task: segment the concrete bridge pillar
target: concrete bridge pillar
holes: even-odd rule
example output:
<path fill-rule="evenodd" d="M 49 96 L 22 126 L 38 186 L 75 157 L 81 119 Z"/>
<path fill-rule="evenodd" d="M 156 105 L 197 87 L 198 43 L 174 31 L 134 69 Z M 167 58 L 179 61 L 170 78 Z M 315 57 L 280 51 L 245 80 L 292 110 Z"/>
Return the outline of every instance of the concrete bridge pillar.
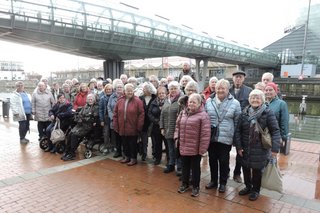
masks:
<path fill-rule="evenodd" d="M 196 59 L 196 76 L 198 80 L 199 89 L 201 92 L 204 88 L 205 83 L 207 74 L 208 72 L 208 59 Z M 203 61 L 203 67 L 201 72 L 200 62 Z"/>
<path fill-rule="evenodd" d="M 124 73 L 124 62 L 116 60 L 107 60 L 103 62 L 104 76 L 105 80 L 107 78 L 111 78 L 112 80 L 120 77 L 120 75 Z"/>

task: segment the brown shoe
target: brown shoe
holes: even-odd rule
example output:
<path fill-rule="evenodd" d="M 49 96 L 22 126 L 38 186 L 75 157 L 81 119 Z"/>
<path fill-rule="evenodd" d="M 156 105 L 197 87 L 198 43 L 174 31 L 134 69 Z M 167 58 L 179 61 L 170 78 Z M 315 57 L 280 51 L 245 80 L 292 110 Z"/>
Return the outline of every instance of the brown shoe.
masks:
<path fill-rule="evenodd" d="M 124 164 L 129 162 L 131 161 L 127 158 L 123 158 L 125 159 L 120 160 L 120 163 Z"/>
<path fill-rule="evenodd" d="M 233 178 L 234 181 L 238 183 L 242 183 L 242 179 L 240 175 L 235 175 Z"/>
<path fill-rule="evenodd" d="M 137 160 L 132 160 L 126 164 L 129 166 L 132 166 L 137 164 Z"/>

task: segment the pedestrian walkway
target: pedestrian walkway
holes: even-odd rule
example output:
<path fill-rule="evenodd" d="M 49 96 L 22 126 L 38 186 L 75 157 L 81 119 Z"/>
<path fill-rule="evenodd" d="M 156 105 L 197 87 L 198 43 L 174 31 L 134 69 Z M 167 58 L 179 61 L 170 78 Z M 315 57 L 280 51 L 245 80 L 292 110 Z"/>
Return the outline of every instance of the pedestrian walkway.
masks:
<path fill-rule="evenodd" d="M 320 144 L 293 140 L 291 147 L 291 153 L 287 156 L 281 155 L 279 161 L 280 168 L 283 175 L 284 194 L 273 192 L 263 189 L 260 197 L 256 202 L 249 201 L 247 197 L 239 197 L 238 192 L 244 186 L 229 179 L 226 193 L 221 194 L 214 190 L 207 190 L 203 188 L 210 178 L 208 163 L 208 157 L 204 157 L 202 161 L 202 170 L 200 196 L 195 198 L 190 196 L 191 191 L 181 194 L 177 193 L 180 182 L 174 173 L 166 174 L 162 173 L 164 165 L 154 166 L 150 160 L 146 162 L 140 162 L 135 166 L 131 167 L 121 164 L 112 158 L 111 154 L 105 156 L 99 155 L 89 159 L 83 159 L 81 148 L 75 161 L 64 162 L 60 160 L 60 155 L 43 152 L 39 147 L 37 139 L 36 122 L 32 122 L 31 131 L 27 136 L 31 142 L 26 145 L 20 145 L 18 133 L 17 123 L 0 117 L 0 132 L 1 136 L 0 147 L 1 152 L 0 159 L 0 212 L 320 212 L 319 156 L 320 150 Z M 234 167 L 235 150 L 231 151 L 231 174 Z"/>

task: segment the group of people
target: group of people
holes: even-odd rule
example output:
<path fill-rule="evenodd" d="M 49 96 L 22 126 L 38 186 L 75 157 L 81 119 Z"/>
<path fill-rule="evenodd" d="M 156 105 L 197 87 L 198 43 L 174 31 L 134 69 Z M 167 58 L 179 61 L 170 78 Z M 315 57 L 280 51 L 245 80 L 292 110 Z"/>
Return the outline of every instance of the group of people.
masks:
<path fill-rule="evenodd" d="M 149 137 L 151 138 L 153 164 L 157 165 L 161 163 L 164 143 L 166 154 L 166 166 L 163 173 L 176 172 L 181 178 L 181 185 L 178 189 L 178 193 L 185 193 L 192 184 L 191 196 L 198 196 L 201 173 L 200 163 L 203 156 L 208 152 L 211 177 L 210 182 L 204 186 L 207 190 L 217 188 L 220 193 L 224 193 L 230 173 L 230 152 L 233 145 L 237 151 L 236 164 L 233 174 L 233 179 L 238 182 L 242 182 L 241 173 L 242 168 L 245 186 L 238 195 L 249 195 L 249 199 L 253 201 L 259 197 L 262 173 L 271 157 L 276 157 L 281 146 L 287 140 L 289 115 L 287 105 L 279 96 L 278 86 L 273 82 L 273 75 L 266 72 L 254 90 L 244 84 L 246 73 L 239 70 L 233 73 L 233 86 L 227 79 L 210 78 L 208 87 L 199 92 L 196 76 L 189 64 L 185 63 L 182 71 L 177 80 L 172 75 L 160 80 L 154 75 L 149 76 L 146 82 L 138 84 L 137 79 L 133 77 L 128 77 L 124 74 L 118 79 L 93 79 L 87 84 L 83 83 L 79 84 L 76 79 L 66 80 L 61 89 L 55 84 L 51 91 L 45 81 L 40 82 L 30 101 L 24 90 L 22 82 L 17 82 L 15 91 L 11 102 L 14 120 L 19 122 L 20 143 L 27 143 L 26 134 L 29 129 L 29 120 L 33 116 L 38 123 L 39 139 L 46 136 L 50 141 L 50 135 L 53 129 L 55 122 L 60 121 L 62 131 L 71 129 L 67 139 L 67 148 L 61 160 L 73 160 L 76 156 L 76 152 L 80 139 L 93 132 L 93 140 L 101 140 L 105 145 L 105 153 L 114 152 L 113 158 L 121 157 L 120 162 L 129 166 L 137 165 L 137 153 L 141 153 L 141 161 L 146 161 Z M 260 133 L 257 124 L 263 129 L 268 128 L 272 139 L 272 149 L 266 149 L 262 146 Z M 55 152 L 53 143 L 45 151 Z"/>

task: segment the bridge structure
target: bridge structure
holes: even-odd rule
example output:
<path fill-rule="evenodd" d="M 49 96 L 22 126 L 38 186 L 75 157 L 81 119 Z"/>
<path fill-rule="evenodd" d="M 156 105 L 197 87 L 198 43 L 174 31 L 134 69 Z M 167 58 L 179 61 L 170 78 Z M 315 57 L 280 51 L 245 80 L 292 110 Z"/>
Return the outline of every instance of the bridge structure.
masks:
<path fill-rule="evenodd" d="M 200 70 L 200 61 L 203 61 L 203 76 L 206 76 L 208 61 L 222 62 L 241 66 L 263 68 L 275 68 L 280 64 L 279 57 L 275 54 L 225 41 L 218 38 L 212 38 L 208 34 L 196 32 L 187 26 L 175 26 L 159 15 L 153 18 L 141 16 L 138 11 L 120 4 L 110 3 L 100 0 L 66 0 L 62 1 L 48 0 L 1 0 L 0 5 L 0 39 L 17 43 L 30 45 L 67 53 L 104 60 L 104 75 L 113 78 L 118 77 L 123 71 L 124 65 L 123 60 L 142 59 L 160 57 L 178 56 L 196 59 L 197 70 Z"/>

